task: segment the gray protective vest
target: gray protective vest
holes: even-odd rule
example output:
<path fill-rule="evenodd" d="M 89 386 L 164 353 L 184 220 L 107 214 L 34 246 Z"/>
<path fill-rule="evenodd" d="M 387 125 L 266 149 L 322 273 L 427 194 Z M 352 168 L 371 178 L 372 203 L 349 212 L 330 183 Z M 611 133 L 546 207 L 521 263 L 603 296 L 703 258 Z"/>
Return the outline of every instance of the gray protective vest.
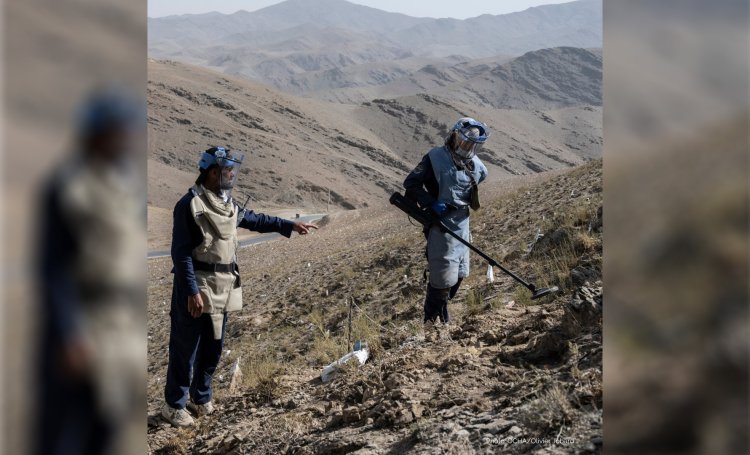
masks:
<path fill-rule="evenodd" d="M 237 234 L 237 221 L 238 209 L 231 199 L 225 203 L 220 197 L 201 186 L 194 186 L 191 190 L 195 196 L 190 205 L 192 214 L 203 235 L 203 242 L 193 249 L 192 255 L 193 259 L 212 264 L 230 264 L 236 261 L 236 251 L 239 245 Z M 204 302 L 204 313 L 209 313 L 212 319 L 215 339 L 221 338 L 224 313 L 238 311 L 242 308 L 242 289 L 239 283 L 239 277 L 237 273 L 195 270 L 196 281 Z"/>
<path fill-rule="evenodd" d="M 474 166 L 474 171 L 459 170 L 455 164 L 447 148 L 444 146 L 430 149 L 429 156 L 433 171 L 439 187 L 438 200 L 464 209 L 458 211 L 453 215 L 447 216 L 445 221 L 448 225 L 455 224 L 456 230 L 462 230 L 461 221 L 468 218 L 469 211 L 468 207 L 471 200 L 471 190 L 472 182 L 469 171 L 477 184 L 484 180 L 487 175 L 487 170 L 483 163 L 475 155 L 472 159 Z"/>
<path fill-rule="evenodd" d="M 472 181 L 468 174 L 469 170 L 459 170 L 451 157 L 450 153 L 446 147 L 440 147 L 430 150 L 429 156 L 433 171 L 439 186 L 438 201 L 454 205 L 460 209 L 448 212 L 442 219 L 446 227 L 466 240 L 471 242 L 469 219 Z M 468 248 L 436 226 L 432 226 L 429 232 L 427 251 L 430 273 L 430 284 L 437 289 L 444 289 L 453 286 L 459 278 L 467 277 L 469 273 L 469 252 Z M 484 180 L 487 175 L 487 169 L 476 156 L 472 158 L 474 165 L 472 175 L 477 184 Z"/>

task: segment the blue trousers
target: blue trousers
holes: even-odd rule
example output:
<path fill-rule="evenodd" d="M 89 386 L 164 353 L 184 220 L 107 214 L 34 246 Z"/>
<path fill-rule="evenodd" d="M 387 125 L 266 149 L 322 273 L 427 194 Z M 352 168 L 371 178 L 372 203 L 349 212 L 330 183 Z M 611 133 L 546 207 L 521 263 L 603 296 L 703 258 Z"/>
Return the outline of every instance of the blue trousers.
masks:
<path fill-rule="evenodd" d="M 195 404 L 204 404 L 212 399 L 212 378 L 220 359 L 223 347 L 225 329 L 227 318 L 225 313 L 220 340 L 214 339 L 212 322 L 209 314 L 204 314 L 197 318 L 192 318 L 187 309 L 187 294 L 173 287 L 170 316 L 171 324 L 169 347 L 169 359 L 165 390 L 165 402 L 173 408 L 184 409 L 190 397 Z"/>
<path fill-rule="evenodd" d="M 37 413 L 36 422 L 30 435 L 32 449 L 30 453 L 37 455 L 67 455 L 71 454 L 96 455 L 111 453 L 113 441 L 117 435 L 117 427 L 100 413 L 93 384 L 88 377 L 72 381 L 65 377 L 58 364 L 60 339 L 50 336 L 51 329 L 43 330 L 40 357 L 40 366 L 38 378 Z"/>

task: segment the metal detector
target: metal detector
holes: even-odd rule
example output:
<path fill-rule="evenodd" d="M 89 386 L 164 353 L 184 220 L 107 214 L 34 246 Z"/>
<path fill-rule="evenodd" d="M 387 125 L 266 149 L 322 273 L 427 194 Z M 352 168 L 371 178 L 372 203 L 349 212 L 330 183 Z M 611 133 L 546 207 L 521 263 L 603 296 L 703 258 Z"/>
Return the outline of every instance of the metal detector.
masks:
<path fill-rule="evenodd" d="M 399 193 L 395 191 L 389 199 L 390 203 L 394 205 L 419 223 L 428 228 L 434 224 L 438 224 L 442 230 L 453 237 L 483 258 L 492 266 L 498 267 L 498 268 L 521 284 L 532 292 L 531 300 L 534 300 L 558 291 L 560 289 L 556 286 L 537 289 L 535 285 L 524 280 L 509 270 L 451 230 L 438 218 L 425 209 L 420 209 L 415 203 Z"/>

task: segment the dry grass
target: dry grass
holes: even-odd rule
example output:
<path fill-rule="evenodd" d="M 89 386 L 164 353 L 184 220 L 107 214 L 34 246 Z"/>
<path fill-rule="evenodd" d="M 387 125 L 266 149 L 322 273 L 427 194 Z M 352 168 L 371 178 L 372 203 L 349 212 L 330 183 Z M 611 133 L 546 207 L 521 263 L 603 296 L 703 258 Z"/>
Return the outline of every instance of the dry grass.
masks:
<path fill-rule="evenodd" d="M 518 284 L 514 293 L 513 298 L 516 304 L 522 307 L 527 307 L 534 304 L 534 301 L 531 300 L 531 292 L 526 288 Z"/>
<path fill-rule="evenodd" d="M 540 435 L 548 435 L 553 433 L 557 433 L 560 427 L 570 422 L 573 416 L 574 410 L 568 398 L 567 392 L 559 384 L 554 384 L 527 405 L 522 408 L 520 415 L 520 420 L 529 428 L 535 429 L 541 433 Z"/>
<path fill-rule="evenodd" d="M 351 339 L 354 344 L 358 339 L 367 342 L 370 354 L 373 355 L 379 354 L 382 350 L 381 331 L 380 333 L 381 322 L 361 314 L 352 320 L 352 334 Z"/>
<path fill-rule="evenodd" d="M 485 305 L 483 303 L 483 297 L 481 289 L 475 287 L 469 290 L 466 297 L 466 316 L 473 316 L 481 313 L 485 309 Z"/>
<path fill-rule="evenodd" d="M 179 428 L 174 436 L 172 436 L 166 444 L 154 453 L 160 455 L 184 455 L 188 454 L 188 443 L 194 439 L 196 432 L 194 428 Z"/>
<path fill-rule="evenodd" d="M 327 333 L 327 334 L 316 336 L 313 340 L 313 344 L 308 353 L 310 358 L 319 365 L 326 365 L 341 357 L 345 352 L 346 339 L 345 338 L 333 336 Z"/>
<path fill-rule="evenodd" d="M 240 365 L 243 381 L 243 388 L 251 392 L 259 402 L 263 403 L 270 402 L 281 393 L 278 378 L 283 371 L 282 365 L 274 358 L 267 354 L 255 354 L 244 357 L 247 359 L 244 364 Z"/>

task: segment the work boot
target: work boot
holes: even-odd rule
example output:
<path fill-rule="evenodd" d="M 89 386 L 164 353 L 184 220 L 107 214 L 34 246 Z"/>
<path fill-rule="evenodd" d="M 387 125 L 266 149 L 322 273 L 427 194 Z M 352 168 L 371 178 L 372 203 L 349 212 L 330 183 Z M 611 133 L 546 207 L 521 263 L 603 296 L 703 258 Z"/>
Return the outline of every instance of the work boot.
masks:
<path fill-rule="evenodd" d="M 428 285 L 427 292 L 424 304 L 424 322 L 436 322 L 438 319 L 442 322 L 447 322 L 448 318 L 448 313 L 447 308 L 449 297 L 450 288 L 438 289 Z"/>
<path fill-rule="evenodd" d="M 439 334 L 436 322 L 430 321 L 425 322 L 423 327 L 424 329 L 424 338 L 425 342 L 435 342 L 439 339 Z"/>
<path fill-rule="evenodd" d="M 211 414 L 216 410 L 211 400 L 203 404 L 196 404 L 191 401 L 187 405 L 188 409 L 195 415 L 198 417 L 202 417 Z"/>
<path fill-rule="evenodd" d="M 447 322 L 437 325 L 438 340 L 443 341 L 452 341 L 451 334 L 450 335 L 451 327 Z"/>
<path fill-rule="evenodd" d="M 171 424 L 176 427 L 185 427 L 192 426 L 196 423 L 191 415 L 184 409 L 179 409 L 173 408 L 167 404 L 165 404 L 161 412 L 162 417 Z"/>

